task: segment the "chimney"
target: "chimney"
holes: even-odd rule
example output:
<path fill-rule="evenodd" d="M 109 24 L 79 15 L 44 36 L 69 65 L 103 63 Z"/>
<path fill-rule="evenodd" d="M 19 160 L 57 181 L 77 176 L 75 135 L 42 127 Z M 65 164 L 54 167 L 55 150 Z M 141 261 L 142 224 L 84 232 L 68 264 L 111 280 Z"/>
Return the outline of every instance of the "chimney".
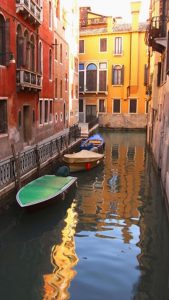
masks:
<path fill-rule="evenodd" d="M 134 1 L 136 2 L 131 2 L 131 6 L 132 22 L 132 31 L 137 31 L 139 26 L 139 18 L 141 3 L 141 1 Z"/>

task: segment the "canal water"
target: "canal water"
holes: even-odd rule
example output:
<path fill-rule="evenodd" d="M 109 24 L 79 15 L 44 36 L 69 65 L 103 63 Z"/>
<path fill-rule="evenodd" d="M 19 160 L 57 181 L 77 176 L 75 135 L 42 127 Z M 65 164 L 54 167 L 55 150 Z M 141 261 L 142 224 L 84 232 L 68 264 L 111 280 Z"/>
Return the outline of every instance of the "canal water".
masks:
<path fill-rule="evenodd" d="M 58 204 L 53 205 L 33 211 L 24 211 L 17 206 L 15 199 L 0 211 L 0 299 L 7 300 L 37 300 L 41 299 L 48 300 L 65 300 L 69 299 L 78 300 L 169 300 L 169 227 L 164 200 L 162 196 L 159 179 L 153 167 L 151 154 L 146 150 L 146 137 L 144 133 L 124 132 L 102 132 L 106 142 L 104 163 L 96 168 L 87 172 L 76 173 L 78 180 L 78 187 Z"/>

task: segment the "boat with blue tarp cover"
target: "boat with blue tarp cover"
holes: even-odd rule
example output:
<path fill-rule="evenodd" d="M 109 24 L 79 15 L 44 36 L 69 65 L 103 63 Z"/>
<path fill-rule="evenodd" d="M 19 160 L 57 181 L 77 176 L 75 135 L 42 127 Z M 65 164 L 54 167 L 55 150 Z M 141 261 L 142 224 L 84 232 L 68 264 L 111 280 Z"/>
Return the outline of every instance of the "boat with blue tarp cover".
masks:
<path fill-rule="evenodd" d="M 103 138 L 100 134 L 95 134 L 86 139 L 82 141 L 80 146 L 80 150 L 88 150 L 96 152 L 103 152 L 104 146 L 105 146 L 105 142 Z"/>

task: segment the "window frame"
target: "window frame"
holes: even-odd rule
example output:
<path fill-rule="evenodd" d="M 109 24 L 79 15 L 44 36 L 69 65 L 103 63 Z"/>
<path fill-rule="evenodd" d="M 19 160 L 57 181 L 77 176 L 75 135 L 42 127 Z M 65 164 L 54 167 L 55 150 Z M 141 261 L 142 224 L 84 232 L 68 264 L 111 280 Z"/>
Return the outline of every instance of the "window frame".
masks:
<path fill-rule="evenodd" d="M 114 37 L 114 54 L 115 56 L 119 56 L 123 55 L 123 40 L 121 36 L 118 36 Z"/>

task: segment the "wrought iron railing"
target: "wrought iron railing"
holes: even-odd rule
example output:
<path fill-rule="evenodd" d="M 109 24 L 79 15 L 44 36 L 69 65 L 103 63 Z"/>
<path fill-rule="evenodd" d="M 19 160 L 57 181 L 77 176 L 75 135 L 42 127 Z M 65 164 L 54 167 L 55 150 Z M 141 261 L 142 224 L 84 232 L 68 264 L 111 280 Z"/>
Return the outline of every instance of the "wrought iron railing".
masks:
<path fill-rule="evenodd" d="M 38 144 L 26 151 L 21 152 L 16 154 L 16 158 L 19 162 L 20 176 L 22 176 L 34 169 L 40 167 L 45 163 L 47 164 L 49 160 L 53 158 L 58 156 L 68 149 L 68 147 L 72 145 L 81 135 L 80 129 L 78 125 L 74 125 L 69 129 L 68 133 L 67 133 L 49 141 L 44 143 Z M 12 156 L 7 159 L 0 161 L 0 191 L 5 187 L 11 183 L 15 181 L 16 166 L 16 162 L 13 156 Z"/>

